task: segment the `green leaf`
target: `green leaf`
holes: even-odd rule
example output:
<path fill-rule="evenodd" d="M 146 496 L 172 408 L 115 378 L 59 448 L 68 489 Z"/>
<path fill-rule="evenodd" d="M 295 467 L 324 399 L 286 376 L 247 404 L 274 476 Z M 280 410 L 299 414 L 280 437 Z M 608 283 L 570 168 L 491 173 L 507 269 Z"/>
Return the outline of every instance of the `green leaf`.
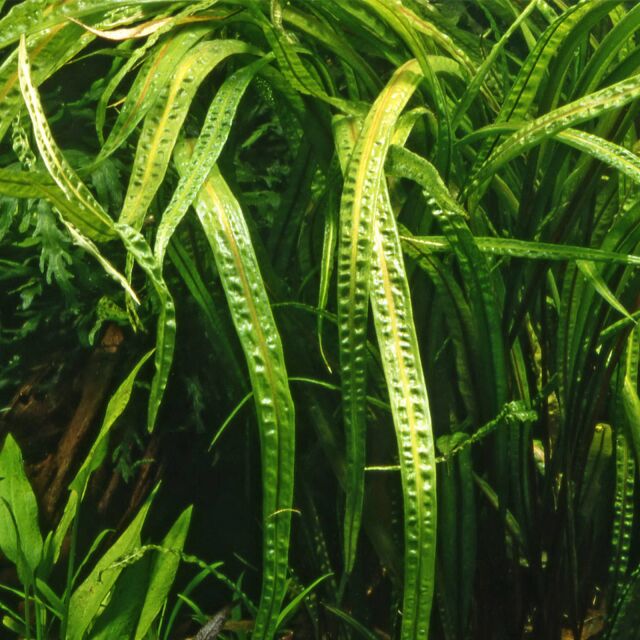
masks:
<path fill-rule="evenodd" d="M 567 129 L 554 134 L 551 138 L 579 150 L 625 174 L 636 182 L 640 182 L 640 158 L 633 152 L 621 146 L 596 135 L 576 129 Z M 475 131 L 464 138 L 460 143 L 465 144 L 479 138 L 518 131 L 523 123 L 511 123 L 491 125 Z"/>
<path fill-rule="evenodd" d="M 36 142 L 42 158 L 49 172 L 64 194 L 70 205 L 77 210 L 76 218 L 73 222 L 84 234 L 97 241 L 106 240 L 114 237 L 113 222 L 63 156 L 53 138 L 44 114 L 37 91 L 32 81 L 25 40 L 22 38 L 20 42 L 19 55 L 19 77 L 21 90 L 33 125 Z"/>
<path fill-rule="evenodd" d="M 508 41 L 515 32 L 525 21 L 533 11 L 539 4 L 538 0 L 532 0 L 525 8 L 500 38 L 475 72 L 470 82 L 458 104 L 452 119 L 452 129 L 456 128 L 474 101 L 481 90 L 487 76 L 499 55 L 502 53 Z"/>
<path fill-rule="evenodd" d="M 152 623 L 166 602 L 170 590 L 175 578 L 180 561 L 180 554 L 184 546 L 191 521 L 192 507 L 187 507 L 178 518 L 160 546 L 168 551 L 158 551 L 149 575 L 145 593 L 144 601 L 135 633 L 135 640 L 142 640 L 146 635 Z"/>
<path fill-rule="evenodd" d="M 155 356 L 155 365 L 156 371 L 152 381 L 150 394 L 147 427 L 150 432 L 154 429 L 157 416 L 167 383 L 172 363 L 175 346 L 176 328 L 176 314 L 173 299 L 162 276 L 161 266 L 153 255 L 151 249 L 142 235 L 130 226 L 118 222 L 115 227 L 128 252 L 148 277 L 154 289 L 157 298 L 159 310 L 157 325 Z"/>
<path fill-rule="evenodd" d="M 197 139 L 188 167 L 186 167 L 169 204 L 163 213 L 156 237 L 154 252 L 160 263 L 162 263 L 167 244 L 189 207 L 202 187 L 212 166 L 216 163 L 227 139 L 240 101 L 253 77 L 271 58 L 267 56 L 234 73 L 222 84 L 208 110 L 200 135 Z"/>
<path fill-rule="evenodd" d="M 96 163 L 106 158 L 124 143 L 170 83 L 176 68 L 181 59 L 208 33 L 207 26 L 199 26 L 172 34 L 161 44 L 156 47 L 146 59 L 127 93 L 115 123 L 99 152 Z M 156 37 L 152 37 L 132 53 L 126 62 L 110 81 L 101 96 L 96 113 L 96 126 L 100 135 L 104 126 L 107 104 L 121 80 L 147 52 L 148 48 L 155 44 Z"/>
<path fill-rule="evenodd" d="M 429 205 L 440 224 L 457 257 L 469 298 L 477 333 L 480 365 L 485 374 L 484 399 L 486 416 L 495 415 L 506 402 L 507 388 L 507 377 L 498 294 L 486 260 L 479 249 L 466 221 L 469 216 L 451 195 L 435 167 L 424 158 L 410 151 L 394 146 L 390 154 L 389 172 L 412 179 L 422 186 Z"/>
<path fill-rule="evenodd" d="M 135 304 L 140 304 L 138 297 L 127 280 L 100 252 L 96 245 L 88 238 L 84 236 L 69 222 L 61 215 L 61 220 L 67 229 L 75 244 L 96 259 L 105 272 L 120 285 Z"/>
<path fill-rule="evenodd" d="M 337 281 L 340 360 L 343 389 L 343 411 L 346 434 L 347 460 L 347 480 L 344 534 L 344 551 L 345 573 L 351 573 L 355 560 L 363 505 L 366 428 L 366 339 L 373 232 L 376 206 L 387 152 L 395 122 L 421 80 L 420 67 L 416 60 L 411 60 L 399 68 L 374 103 L 366 119 L 346 168 L 340 208 Z"/>
<path fill-rule="evenodd" d="M 386 189 L 381 194 L 374 234 L 374 258 L 372 274 L 371 298 L 376 328 L 395 425 L 401 469 L 404 512 L 404 575 L 403 610 L 401 638 L 408 640 L 419 637 L 428 638 L 435 579 L 436 518 L 437 512 L 434 438 L 426 387 L 413 315 L 410 291 L 403 260 L 399 237 Z"/>
<path fill-rule="evenodd" d="M 42 556 L 43 542 L 38 523 L 38 509 L 35 495 L 25 474 L 23 458 L 19 447 L 12 435 L 8 433 L 0 454 L 0 510 L 2 514 L 0 518 L 0 548 L 9 561 L 16 564 L 20 580 L 25 585 L 33 584 Z"/>
<path fill-rule="evenodd" d="M 119 221 L 140 230 L 148 208 L 165 175 L 170 159 L 172 151 L 196 91 L 208 73 L 226 58 L 235 54 L 251 52 L 253 48 L 240 41 L 232 40 L 216 40 L 198 44 L 183 57 L 171 74 L 171 82 L 151 108 L 147 114 L 137 147 L 131 177 Z"/>
<path fill-rule="evenodd" d="M 147 514 L 156 492 L 155 490 L 145 502 L 131 523 L 108 550 L 100 559 L 87 577 L 71 596 L 67 629 L 67 640 L 81 640 L 86 637 L 93 620 L 98 616 L 105 600 L 112 590 L 124 567 L 119 561 L 141 545 L 140 536 Z"/>
<path fill-rule="evenodd" d="M 147 5 L 179 5 L 188 4 L 193 0 L 135 0 L 93 0 L 89 2 L 85 0 L 69 0 L 65 2 L 58 1 L 45 3 L 41 0 L 25 0 L 12 8 L 0 21 L 0 49 L 18 41 L 24 35 L 38 32 L 61 23 L 66 24 L 69 18 L 81 19 L 86 16 L 126 8 L 132 5 L 142 6 Z"/>
<path fill-rule="evenodd" d="M 378 640 L 379 636 L 366 628 L 364 625 L 347 613 L 336 607 L 331 606 L 325 603 L 324 606 L 327 610 L 342 620 L 358 633 L 358 635 L 366 640 Z"/>
<path fill-rule="evenodd" d="M 254 630 L 254 637 L 269 639 L 275 635 L 279 611 L 286 592 L 289 543 L 293 494 L 295 423 L 294 412 L 279 332 L 275 323 L 247 226 L 239 204 L 215 165 L 195 202 L 195 208 L 214 256 L 234 323 L 246 358 L 253 390 L 260 431 L 263 497 L 263 571 L 261 599 Z M 176 150 L 176 162 L 180 171 L 184 171 L 191 156 L 188 146 L 180 145 Z"/>
<path fill-rule="evenodd" d="M 497 256 L 502 256 L 533 260 L 568 261 L 586 261 L 619 264 L 636 265 L 640 266 L 640 256 L 629 254 L 622 254 L 604 250 L 563 244 L 556 244 L 507 238 L 478 237 L 474 235 L 474 240 L 481 252 Z M 454 251 L 445 236 L 412 236 L 408 231 L 402 229 L 401 240 L 405 245 L 413 247 L 422 254 L 428 254 Z"/>
<path fill-rule="evenodd" d="M 580 260 L 575 263 L 579 269 L 595 289 L 610 306 L 632 321 L 632 317 L 623 305 L 622 305 L 611 291 L 602 277 L 595 268 L 594 264 Z"/>
<path fill-rule="evenodd" d="M 334 574 L 328 573 L 316 579 L 293 598 L 289 604 L 281 611 L 278 617 L 277 626 L 279 630 L 295 612 L 302 603 L 318 585 Z"/>
<path fill-rule="evenodd" d="M 480 169 L 467 190 L 471 191 L 490 177 L 508 162 L 532 147 L 564 130 L 622 107 L 640 97 L 640 74 L 639 74 L 564 105 L 522 126 L 498 146 Z M 580 140 L 574 136 L 572 140 L 576 143 Z"/>
<path fill-rule="evenodd" d="M 149 574 L 152 563 L 152 555 L 144 555 L 129 566 L 125 567 L 115 583 L 106 605 L 101 609 L 95 622 L 92 626 L 90 632 L 92 640 L 108 640 L 112 638 L 132 638 L 148 586 Z"/>
<path fill-rule="evenodd" d="M 46 30 L 33 35 L 27 39 L 27 46 L 30 51 L 30 60 L 34 85 L 39 86 L 56 71 L 83 49 L 94 39 L 93 35 L 82 31 L 77 25 L 67 23 L 57 25 Z M 0 140 L 4 137 L 21 106 L 22 100 L 18 78 L 18 51 L 14 50 L 5 60 L 0 68 Z"/>
<path fill-rule="evenodd" d="M 100 467 L 108 452 L 108 444 L 110 432 L 112 427 L 128 406 L 136 379 L 140 370 L 150 357 L 154 351 L 149 351 L 138 361 L 129 374 L 116 390 L 110 399 L 99 431 L 90 449 L 74 479 L 70 484 L 70 489 L 78 493 L 82 500 L 91 474 Z"/>

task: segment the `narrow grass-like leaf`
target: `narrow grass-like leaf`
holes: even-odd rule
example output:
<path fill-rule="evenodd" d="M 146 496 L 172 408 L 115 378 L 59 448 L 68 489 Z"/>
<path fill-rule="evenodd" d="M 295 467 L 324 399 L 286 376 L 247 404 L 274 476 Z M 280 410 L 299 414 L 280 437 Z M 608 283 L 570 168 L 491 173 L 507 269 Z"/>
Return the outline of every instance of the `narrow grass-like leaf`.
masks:
<path fill-rule="evenodd" d="M 520 240 L 508 238 L 473 237 L 480 251 L 492 255 L 534 260 L 567 261 L 580 261 L 600 262 L 610 264 L 640 265 L 640 256 L 629 254 L 622 254 L 600 249 L 595 249 L 564 244 L 557 244 Z M 453 250 L 447 238 L 443 236 L 410 236 L 405 229 L 401 234 L 401 239 L 405 245 L 410 245 L 421 252 L 432 253 L 449 252 Z"/>
<path fill-rule="evenodd" d="M 358 634 L 358 635 L 366 640 L 378 640 L 379 636 L 369 630 L 361 623 L 347 613 L 336 607 L 331 606 L 325 603 L 324 606 L 327 610 L 342 620 Z"/>
<path fill-rule="evenodd" d="M 200 135 L 197 139 L 189 164 L 180 180 L 169 204 L 162 215 L 156 236 L 154 253 L 162 264 L 167 244 L 191 204 L 203 185 L 212 166 L 216 163 L 230 132 L 240 100 L 253 77 L 271 58 L 267 56 L 237 71 L 223 83 L 211 104 L 207 113 Z"/>
<path fill-rule="evenodd" d="M 34 85 L 38 86 L 59 68 L 89 44 L 93 39 L 93 35 L 80 33 L 76 25 L 62 24 L 53 27 L 28 39 L 27 45 L 30 52 L 30 60 Z M 20 109 L 22 101 L 18 78 L 17 58 L 18 51 L 16 50 L 6 57 L 0 68 L 0 140 L 4 137 L 13 119 Z"/>
<path fill-rule="evenodd" d="M 434 440 L 427 392 L 413 317 L 410 292 L 403 261 L 399 237 L 387 194 L 383 188 L 374 229 L 374 260 L 372 270 L 371 298 L 375 322 L 395 424 L 401 468 L 404 511 L 404 546 L 405 552 L 402 629 L 401 638 L 408 640 L 419 637 L 428 637 L 435 578 L 436 521 L 437 506 Z"/>
<path fill-rule="evenodd" d="M 174 146 L 196 90 L 209 72 L 223 60 L 231 55 L 250 52 L 253 48 L 237 40 L 217 40 L 198 44 L 184 57 L 173 71 L 171 83 L 152 107 L 147 114 L 136 152 L 131 178 L 120 217 L 120 221 L 137 229 L 141 227 L 150 204 L 165 175 Z"/>
<path fill-rule="evenodd" d="M 506 511 L 505 522 L 507 529 L 520 548 L 525 549 L 524 539 L 521 526 L 511 512 Z M 499 509 L 500 501 L 496 492 L 485 479 L 474 473 L 474 480 L 476 484 L 480 489 L 489 502 L 492 507 L 497 510 Z"/>
<path fill-rule="evenodd" d="M 274 320 L 246 223 L 239 204 L 215 166 L 195 202 L 195 207 L 214 255 L 236 329 L 246 357 L 255 400 L 260 430 L 263 498 L 263 571 L 261 600 L 254 629 L 254 637 L 272 639 L 276 631 L 279 613 L 286 590 L 294 472 L 295 418 L 279 333 Z M 191 150 L 185 145 L 176 148 L 176 161 L 181 172 L 188 164 Z"/>
<path fill-rule="evenodd" d="M 579 260 L 575 263 L 579 269 L 595 289 L 610 306 L 628 318 L 632 320 L 631 316 L 627 310 L 616 297 L 607 285 L 600 274 L 596 270 L 593 264 L 589 262 Z"/>
<path fill-rule="evenodd" d="M 640 75 L 638 75 L 578 99 L 538 118 L 522 127 L 499 145 L 479 171 L 475 179 L 468 188 L 468 192 L 492 175 L 508 162 L 537 144 L 563 130 L 620 108 L 640 97 Z"/>
<path fill-rule="evenodd" d="M 278 628 L 281 628 L 296 611 L 296 610 L 305 599 L 310 596 L 313 590 L 320 584 L 328 578 L 332 577 L 333 573 L 328 573 L 316 579 L 292 599 L 290 603 L 282 610 L 278 618 Z"/>
<path fill-rule="evenodd" d="M 46 167 L 54 180 L 77 211 L 76 225 L 93 240 L 105 240 L 115 236 L 113 229 L 113 222 L 66 160 L 54 141 L 43 111 L 37 91 L 32 81 L 25 40 L 20 41 L 19 62 L 19 77 L 21 89 L 32 121 L 37 145 Z"/>
<path fill-rule="evenodd" d="M 148 430 L 152 431 L 155 425 L 158 412 L 167 383 L 171 367 L 175 345 L 176 325 L 175 306 L 171 295 L 162 276 L 162 271 L 149 246 L 143 236 L 133 228 L 122 223 L 116 223 L 115 227 L 128 252 L 148 277 L 155 291 L 158 301 L 159 312 L 157 326 L 155 361 L 156 372 L 153 378 L 150 393 L 147 426 Z"/>
<path fill-rule="evenodd" d="M 493 47 L 480 66 L 474 73 L 470 83 L 458 104 L 452 119 L 452 128 L 455 129 L 460 122 L 480 91 L 488 73 L 498 57 L 502 52 L 506 44 L 513 34 L 523 23 L 532 12 L 538 6 L 538 0 L 532 0 L 526 7 Z"/>
<path fill-rule="evenodd" d="M 111 547 L 101 558 L 82 584 L 76 589 L 71 597 L 66 637 L 70 640 L 81 640 L 87 636 L 87 632 L 92 622 L 98 614 L 105 600 L 125 566 L 116 562 L 140 546 L 140 534 L 150 506 L 155 494 L 155 490 L 141 508 L 132 522 Z"/>
<path fill-rule="evenodd" d="M 243 363 L 236 352 L 227 334 L 225 322 L 223 315 L 224 311 L 210 293 L 193 259 L 182 244 L 174 238 L 168 249 L 169 258 L 184 281 L 191 295 L 202 311 L 206 325 L 219 358 L 233 384 L 231 389 L 248 387 L 245 376 Z"/>
<path fill-rule="evenodd" d="M 345 573 L 350 573 L 354 564 L 361 519 L 364 490 L 365 445 L 366 427 L 365 416 L 366 374 L 366 340 L 373 230 L 378 196 L 387 151 L 395 122 L 420 81 L 420 68 L 416 60 L 412 60 L 397 70 L 370 110 L 357 141 L 346 171 L 340 209 L 340 221 L 337 286 L 341 369 L 343 378 L 343 411 L 345 420 L 348 474 L 344 538 Z"/>
<path fill-rule="evenodd" d="M 149 55 L 136 77 L 124 100 L 116 121 L 108 137 L 100 149 L 96 162 L 103 160 L 116 150 L 128 137 L 153 105 L 161 93 L 170 82 L 177 65 L 187 52 L 208 33 L 204 26 L 172 34 Z M 110 80 L 99 100 L 96 115 L 96 129 L 101 136 L 105 120 L 107 104 L 115 90 L 122 80 L 155 43 L 156 38 L 152 37 L 140 47 L 134 51 L 122 67 Z"/>

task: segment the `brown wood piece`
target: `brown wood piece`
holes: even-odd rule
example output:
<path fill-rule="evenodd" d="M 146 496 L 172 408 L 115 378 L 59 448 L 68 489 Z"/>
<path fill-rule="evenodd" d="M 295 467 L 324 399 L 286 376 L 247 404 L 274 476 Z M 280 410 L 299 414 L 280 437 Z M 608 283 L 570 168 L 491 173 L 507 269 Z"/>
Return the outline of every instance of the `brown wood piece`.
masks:
<path fill-rule="evenodd" d="M 61 499 L 66 492 L 68 483 L 81 462 L 80 455 L 87 443 L 91 428 L 104 405 L 117 361 L 117 354 L 124 337 L 120 328 L 112 323 L 107 328 L 99 346 L 92 352 L 81 378 L 82 386 L 80 400 L 73 415 L 58 444 L 54 459 L 50 468 L 50 479 L 42 501 L 43 510 L 47 521 L 54 522 L 61 504 Z"/>

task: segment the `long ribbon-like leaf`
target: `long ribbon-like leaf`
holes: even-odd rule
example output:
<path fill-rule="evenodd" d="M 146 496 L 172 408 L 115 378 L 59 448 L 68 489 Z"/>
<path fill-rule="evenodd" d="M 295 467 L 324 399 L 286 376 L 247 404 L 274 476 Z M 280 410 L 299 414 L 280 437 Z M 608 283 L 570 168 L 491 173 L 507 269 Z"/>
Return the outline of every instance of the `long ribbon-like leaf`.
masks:
<path fill-rule="evenodd" d="M 372 272 L 371 298 L 376 328 L 395 424 L 402 478 L 404 514 L 404 575 L 402 639 L 427 638 L 428 634 L 434 588 L 437 504 L 434 441 L 426 385 L 421 362 L 419 346 L 413 319 L 410 290 L 405 270 L 397 228 L 385 188 L 382 194 L 374 231 L 374 258 Z"/>
<path fill-rule="evenodd" d="M 364 491 L 366 382 L 365 368 L 366 356 L 366 340 L 373 229 L 381 178 L 394 124 L 420 81 L 420 66 L 416 60 L 411 60 L 397 70 L 370 110 L 357 141 L 346 171 L 340 209 L 337 287 L 341 370 L 343 379 L 343 411 L 345 420 L 348 474 L 344 531 L 344 550 L 345 572 L 350 573 L 354 565 L 361 520 Z"/>
<path fill-rule="evenodd" d="M 263 571 L 261 599 L 254 630 L 254 637 L 271 640 L 276 632 L 279 611 L 285 595 L 288 569 L 288 555 L 293 494 L 295 425 L 293 401 L 291 397 L 280 337 L 272 312 L 246 223 L 239 204 L 215 165 L 195 201 L 195 207 L 214 256 L 235 326 L 245 354 L 253 390 L 260 431 L 263 498 Z M 180 171 L 186 170 L 191 152 L 185 144 L 176 148 L 176 161 Z"/>
<path fill-rule="evenodd" d="M 77 211 L 75 225 L 94 240 L 106 240 L 115 236 L 113 229 L 113 222 L 66 160 L 54 141 L 43 111 L 37 91 L 32 80 L 25 39 L 20 40 L 19 55 L 19 75 L 20 85 L 28 111 L 32 121 L 36 143 L 46 167 L 54 180 Z"/>
<path fill-rule="evenodd" d="M 120 221 L 139 229 L 143 223 L 146 212 L 156 192 L 163 180 L 170 160 L 171 154 L 192 100 L 198 87 L 211 70 L 230 55 L 249 52 L 253 49 L 239 40 L 217 40 L 198 44 L 182 59 L 173 74 L 171 83 L 146 116 L 143 129 L 137 147 L 131 178 L 120 217 Z"/>
<path fill-rule="evenodd" d="M 239 70 L 223 83 L 210 106 L 203 125 L 201 133 L 196 142 L 193 153 L 168 206 L 162 216 L 156 236 L 155 253 L 161 263 L 169 240 L 192 202 L 202 187 L 212 166 L 216 163 L 229 134 L 240 101 L 254 75 L 269 61 L 271 57 L 265 57 Z"/>

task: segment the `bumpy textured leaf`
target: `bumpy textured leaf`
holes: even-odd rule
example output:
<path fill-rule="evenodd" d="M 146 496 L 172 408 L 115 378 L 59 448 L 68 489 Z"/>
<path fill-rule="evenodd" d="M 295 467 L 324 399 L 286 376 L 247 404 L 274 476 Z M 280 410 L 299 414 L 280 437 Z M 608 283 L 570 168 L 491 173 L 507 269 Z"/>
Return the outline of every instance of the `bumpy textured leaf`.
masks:
<path fill-rule="evenodd" d="M 428 88 L 435 105 L 437 134 L 436 138 L 435 161 L 444 171 L 448 173 L 451 151 L 451 139 L 450 114 L 447 105 L 444 90 L 430 62 L 422 34 L 426 32 L 443 46 L 453 44 L 455 52 L 460 53 L 463 65 L 468 62 L 464 53 L 458 50 L 447 35 L 443 33 L 428 22 L 423 20 L 407 7 L 399 0 L 364 0 L 364 2 L 380 15 L 397 33 L 409 48 L 418 62 Z M 471 70 L 473 66 L 469 63 Z"/>
<path fill-rule="evenodd" d="M 83 219 L 79 216 L 73 202 L 68 199 L 64 192 L 53 180 L 48 174 L 38 171 L 25 171 L 9 168 L 0 168 L 0 194 L 8 197 L 21 198 L 43 198 L 49 202 L 70 222 L 80 229 L 84 229 L 91 232 L 91 228 L 86 229 L 83 224 Z"/>
<path fill-rule="evenodd" d="M 379 81 L 374 71 L 367 62 L 351 45 L 348 39 L 339 30 L 335 30 L 329 21 L 321 19 L 316 16 L 312 16 L 299 11 L 292 7 L 284 7 L 283 12 L 283 21 L 310 35 L 347 62 L 353 69 L 359 82 L 363 84 L 374 94 L 378 92 Z"/>
<path fill-rule="evenodd" d="M 495 289 L 488 266 L 466 222 L 467 216 L 465 212 L 450 194 L 436 169 L 425 159 L 409 151 L 394 146 L 390 158 L 390 171 L 414 180 L 424 188 L 427 199 L 457 257 L 468 290 L 472 308 L 478 328 L 478 338 L 481 342 L 480 349 L 483 366 L 490 375 L 491 384 L 486 389 L 488 402 L 486 411 L 488 415 L 494 415 L 506 401 L 507 389 L 507 377 L 505 367 L 505 349 L 501 333 L 498 295 Z"/>
<path fill-rule="evenodd" d="M 102 267 L 105 272 L 118 283 L 131 298 L 135 304 L 140 304 L 138 297 L 127 280 L 100 252 L 97 247 L 90 239 L 85 237 L 70 223 L 62 217 L 62 221 L 67 229 L 75 244 L 82 248 L 86 252 L 95 258 Z"/>
<path fill-rule="evenodd" d="M 582 0 L 559 14 L 539 37 L 535 45 L 520 68 L 517 76 L 505 98 L 496 119 L 496 124 L 512 120 L 524 120 L 528 114 L 545 74 L 563 42 L 571 40 L 578 42 L 576 34 L 580 29 L 580 25 L 589 19 L 590 15 L 595 12 L 599 15 L 607 12 L 616 1 L 606 0 Z M 487 142 L 477 155 L 471 173 L 474 178 L 494 147 Z M 538 7 L 542 8 L 541 2 Z"/>
<path fill-rule="evenodd" d="M 148 208 L 165 175 L 170 159 L 172 151 L 195 93 L 207 74 L 216 66 L 230 55 L 249 52 L 253 49 L 240 41 L 230 40 L 217 40 L 197 45 L 182 59 L 171 75 L 171 82 L 147 114 L 137 147 L 129 185 L 119 221 L 138 229 L 142 226 Z"/>
<path fill-rule="evenodd" d="M 495 238 L 474 236 L 474 240 L 481 252 L 494 255 L 536 260 L 571 261 L 581 260 L 585 261 L 636 265 L 640 265 L 640 256 L 629 254 L 621 254 L 604 250 L 561 244 L 556 244 L 528 241 L 506 238 Z M 411 235 L 403 229 L 401 239 L 405 244 L 410 245 L 421 252 L 430 253 L 449 252 L 453 250 L 448 240 L 443 236 L 420 237 Z"/>
<path fill-rule="evenodd" d="M 151 282 L 157 297 L 159 310 L 157 325 L 155 360 L 155 373 L 151 387 L 147 425 L 148 430 L 152 431 L 155 426 L 157 416 L 167 383 L 172 363 L 175 346 L 176 326 L 176 319 L 175 306 L 171 295 L 162 276 L 161 266 L 153 255 L 151 249 L 142 235 L 130 226 L 118 222 L 115 227 L 127 250 L 147 276 Z"/>
<path fill-rule="evenodd" d="M 410 292 L 394 217 L 385 190 L 382 195 L 374 232 L 374 261 L 372 271 L 371 297 L 376 327 L 395 423 L 401 467 L 403 490 L 405 545 L 403 612 L 401 637 L 407 640 L 428 635 L 435 578 L 436 518 L 437 509 L 434 441 L 428 399 L 413 316 Z"/>
<path fill-rule="evenodd" d="M 34 85 L 38 86 L 75 55 L 89 44 L 94 39 L 91 34 L 82 33 L 76 25 L 70 24 L 60 24 L 28 38 L 27 45 L 30 55 L 30 60 Z M 0 140 L 4 137 L 13 119 L 19 111 L 22 101 L 18 78 L 18 51 L 14 50 L 4 61 L 0 69 Z"/>
<path fill-rule="evenodd" d="M 254 16 L 262 28 L 265 36 L 274 54 L 283 74 L 290 84 L 300 93 L 313 96 L 335 107 L 344 113 L 355 114 L 361 113 L 362 106 L 346 100 L 332 96 L 325 90 L 316 74 L 312 73 L 311 68 L 307 67 L 299 53 L 299 47 L 295 47 L 285 34 L 276 28 L 259 13 L 255 11 Z"/>
<path fill-rule="evenodd" d="M 624 587 L 619 600 L 614 610 L 610 616 L 612 623 L 605 637 L 608 640 L 624 640 L 628 638 L 637 638 L 638 627 L 640 624 L 640 609 L 637 605 L 640 595 L 640 566 L 638 566 L 631 575 Z"/>
<path fill-rule="evenodd" d="M 615 601 L 624 585 L 624 581 L 629 561 L 634 518 L 634 511 L 633 507 L 635 488 L 635 462 L 626 435 L 619 431 L 616 435 L 616 484 L 614 504 L 614 515 L 612 531 L 612 557 L 609 570 L 611 581 L 610 593 L 611 600 Z"/>
<path fill-rule="evenodd" d="M 366 381 L 366 340 L 373 230 L 378 196 L 387 151 L 395 122 L 420 81 L 420 67 L 414 59 L 399 68 L 375 102 L 365 121 L 346 170 L 340 209 L 340 221 L 337 282 L 341 372 L 343 379 L 343 406 L 346 434 L 348 478 L 347 486 L 344 543 L 345 570 L 348 574 L 353 568 L 361 519 L 364 490 Z"/>
<path fill-rule="evenodd" d="M 293 492 L 295 424 L 294 411 L 279 333 L 274 320 L 246 223 L 238 202 L 215 166 L 196 200 L 195 207 L 212 250 L 233 318 L 246 358 L 253 389 L 260 430 L 263 497 L 263 580 L 261 599 L 254 630 L 255 638 L 273 639 L 286 587 Z M 191 150 L 185 145 L 176 149 L 179 170 L 187 168 Z"/>
<path fill-rule="evenodd" d="M 640 96 L 640 74 L 578 99 L 538 118 L 522 127 L 499 145 L 479 171 L 471 187 L 478 185 L 496 172 L 502 166 L 528 149 L 559 132 L 624 106 Z"/>
<path fill-rule="evenodd" d="M 152 54 L 147 58 L 126 95 L 115 123 L 99 152 L 97 162 L 109 156 L 124 142 L 147 113 L 162 92 L 170 83 L 177 64 L 191 48 L 207 34 L 207 28 L 203 26 L 168 35 L 166 40 L 156 47 Z M 155 38 L 151 38 L 135 50 L 118 72 L 111 78 L 99 101 L 96 116 L 96 127 L 100 136 L 101 135 L 106 115 L 107 104 L 120 82 L 135 66 L 155 43 Z"/>
<path fill-rule="evenodd" d="M 394 421 L 400 461 L 403 492 L 405 562 L 404 567 L 403 612 L 401 638 L 428 637 L 435 578 L 436 516 L 436 482 L 434 441 L 427 392 L 414 323 L 410 292 L 399 237 L 384 177 L 379 188 L 378 206 L 373 224 L 373 246 L 370 295 L 376 329 Z M 339 128 L 339 146 L 344 164 L 352 152 L 358 130 L 353 125 Z"/>
<path fill-rule="evenodd" d="M 18 41 L 21 36 L 31 34 L 68 21 L 69 18 L 81 19 L 88 15 L 125 8 L 131 5 L 180 5 L 189 4 L 190 0 L 138 0 L 134 3 L 130 0 L 56 0 L 52 2 L 42 2 L 42 0 L 27 0 L 16 5 L 0 21 L 0 49 Z"/>
<path fill-rule="evenodd" d="M 55 143 L 42 109 L 37 91 L 32 81 L 25 40 L 20 41 L 19 70 L 20 85 L 33 126 L 37 145 L 45 165 L 53 179 L 64 193 L 71 206 L 77 210 L 75 225 L 93 240 L 105 240 L 115 236 L 113 229 L 113 222 L 66 160 Z"/>
<path fill-rule="evenodd" d="M 162 216 L 157 232 L 154 251 L 158 259 L 162 263 L 167 244 L 191 204 L 203 185 L 211 168 L 216 162 L 228 137 L 239 103 L 252 78 L 271 59 L 266 57 L 243 68 L 235 73 L 223 83 L 211 104 L 205 118 L 201 133 L 197 140 L 188 166 L 184 171 L 170 202 Z"/>

